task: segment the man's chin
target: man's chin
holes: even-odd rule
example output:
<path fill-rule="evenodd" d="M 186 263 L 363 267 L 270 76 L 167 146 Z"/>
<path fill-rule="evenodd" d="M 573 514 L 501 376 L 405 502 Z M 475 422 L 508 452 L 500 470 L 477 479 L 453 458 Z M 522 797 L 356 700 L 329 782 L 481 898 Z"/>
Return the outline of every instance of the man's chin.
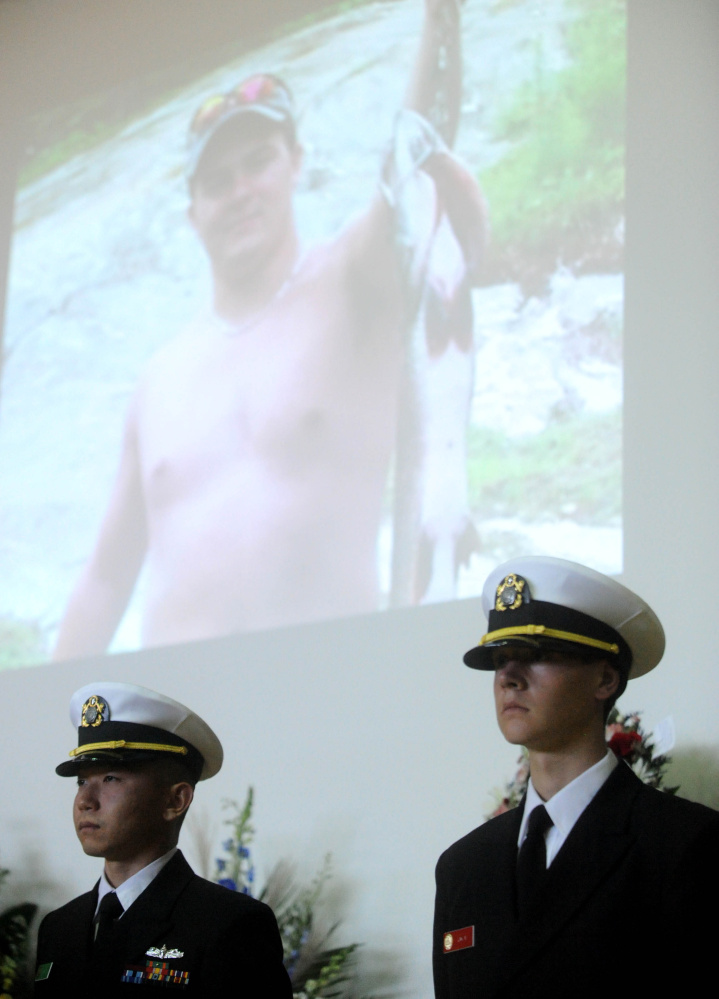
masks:
<path fill-rule="evenodd" d="M 235 280 L 244 278 L 264 271 L 271 256 L 264 240 L 259 235 L 255 236 L 248 233 L 244 238 L 234 241 L 231 246 L 226 247 L 220 266 L 215 269 L 224 275 L 227 280 Z"/>
<path fill-rule="evenodd" d="M 101 849 L 89 847 L 88 845 L 83 844 L 82 847 L 84 854 L 90 857 L 106 859 L 104 857 L 104 853 Z"/>
<path fill-rule="evenodd" d="M 104 857 L 105 853 L 103 844 L 97 841 L 93 837 L 86 834 L 84 835 L 78 832 L 77 835 L 84 853 L 89 856 L 96 857 Z"/>
<path fill-rule="evenodd" d="M 530 735 L 528 727 L 523 723 L 523 719 L 514 718 L 510 719 L 499 717 L 498 724 L 503 737 L 511 745 L 525 746 L 525 741 Z"/>

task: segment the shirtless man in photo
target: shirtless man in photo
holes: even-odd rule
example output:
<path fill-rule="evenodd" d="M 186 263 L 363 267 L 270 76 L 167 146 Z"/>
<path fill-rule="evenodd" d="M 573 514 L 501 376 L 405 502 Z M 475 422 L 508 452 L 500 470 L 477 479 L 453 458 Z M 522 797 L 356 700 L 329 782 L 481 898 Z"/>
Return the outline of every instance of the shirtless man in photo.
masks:
<path fill-rule="evenodd" d="M 381 194 L 331 242 L 301 250 L 292 203 L 304 156 L 296 138 L 291 93 L 277 77 L 259 75 L 201 106 L 192 123 L 189 148 L 190 220 L 210 259 L 214 309 L 155 355 L 143 375 L 129 408 L 118 474 L 94 550 L 72 594 L 58 635 L 55 659 L 105 651 L 123 615 L 143 564 L 148 572 L 141 643 L 157 645 L 375 610 L 378 606 L 377 539 L 388 469 L 394 448 L 407 321 L 392 207 Z M 459 110 L 459 12 L 456 0 L 425 0 L 423 35 L 405 106 L 425 115 L 433 98 L 440 41 L 452 62 L 448 106 L 452 140 Z"/>

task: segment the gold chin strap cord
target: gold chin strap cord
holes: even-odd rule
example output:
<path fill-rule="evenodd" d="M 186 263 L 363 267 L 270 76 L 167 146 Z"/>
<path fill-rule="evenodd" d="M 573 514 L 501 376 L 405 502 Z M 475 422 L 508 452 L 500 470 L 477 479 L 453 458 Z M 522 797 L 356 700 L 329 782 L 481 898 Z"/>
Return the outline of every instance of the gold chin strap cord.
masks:
<path fill-rule="evenodd" d="M 486 634 L 480 639 L 480 646 L 499 639 L 527 635 L 532 636 L 536 635 L 563 640 L 585 645 L 618 655 L 620 650 L 618 644 L 606 642 L 578 634 L 545 627 L 541 625 L 530 625 L 510 627 L 493 631 Z"/>
<path fill-rule="evenodd" d="M 72 757 L 86 753 L 106 749 L 131 749 L 150 750 L 164 752 L 170 752 L 183 755 L 188 753 L 187 747 L 161 744 L 126 741 L 124 740 L 117 740 L 113 741 L 101 742 L 84 745 L 71 750 L 68 755 Z"/>

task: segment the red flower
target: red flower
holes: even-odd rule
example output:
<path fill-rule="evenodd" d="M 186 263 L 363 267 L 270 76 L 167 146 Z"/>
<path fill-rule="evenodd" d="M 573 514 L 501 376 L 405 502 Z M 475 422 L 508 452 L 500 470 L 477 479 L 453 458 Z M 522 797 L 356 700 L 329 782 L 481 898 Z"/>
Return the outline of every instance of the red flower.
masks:
<path fill-rule="evenodd" d="M 608 743 L 609 747 L 615 754 L 619 758 L 630 756 L 635 749 L 637 743 L 641 743 L 641 736 L 635 731 L 615 731 Z"/>

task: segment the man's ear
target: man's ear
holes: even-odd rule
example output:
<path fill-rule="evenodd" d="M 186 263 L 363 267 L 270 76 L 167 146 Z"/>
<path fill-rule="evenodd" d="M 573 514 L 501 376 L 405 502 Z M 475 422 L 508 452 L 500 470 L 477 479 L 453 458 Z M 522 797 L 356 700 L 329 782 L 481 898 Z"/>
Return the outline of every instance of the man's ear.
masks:
<path fill-rule="evenodd" d="M 597 665 L 600 667 L 599 680 L 595 693 L 597 700 L 604 702 L 613 696 L 616 692 L 620 683 L 620 675 L 618 669 L 605 660 L 603 660 Z"/>
<path fill-rule="evenodd" d="M 166 802 L 162 817 L 169 822 L 173 822 L 185 814 L 193 799 L 194 795 L 194 789 L 190 783 L 184 781 L 171 785 L 168 790 Z"/>

